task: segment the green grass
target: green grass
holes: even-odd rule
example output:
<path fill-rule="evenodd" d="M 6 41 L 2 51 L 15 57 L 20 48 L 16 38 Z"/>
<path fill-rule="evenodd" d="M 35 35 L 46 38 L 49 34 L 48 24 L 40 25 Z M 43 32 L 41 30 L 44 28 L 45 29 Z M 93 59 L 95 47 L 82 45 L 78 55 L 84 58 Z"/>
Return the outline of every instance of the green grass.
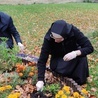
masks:
<path fill-rule="evenodd" d="M 96 38 L 95 37 L 98 37 L 96 34 L 94 38 L 93 40 L 92 35 L 96 31 L 98 31 L 98 4 L 96 3 L 67 3 L 65 4 L 41 4 L 23 5 L 0 5 L 0 11 L 7 13 L 12 16 L 15 26 L 16 24 L 17 29 L 19 32 L 22 38 L 23 42 L 26 46 L 29 51 L 34 52 L 36 46 L 37 47 L 36 54 L 36 55 L 40 55 L 39 54 L 37 50 L 40 50 L 43 40 L 43 38 L 45 34 L 49 28 L 52 22 L 59 19 L 63 19 L 72 24 L 73 24 L 79 28 L 80 28 L 81 31 L 89 37 L 92 43 L 95 48 L 95 52 L 89 56 L 91 56 L 91 59 L 97 59 L 98 57 L 98 39 Z M 92 79 L 93 81 L 90 83 L 88 83 L 88 88 L 90 91 L 93 87 L 94 88 L 97 90 L 96 93 L 94 92 L 91 93 L 96 94 L 97 97 L 98 95 L 98 74 L 98 66 L 97 68 L 98 62 L 96 62 L 90 61 L 89 63 L 90 71 L 90 75 L 93 76 Z M 90 33 L 90 37 L 89 35 Z"/>
<path fill-rule="evenodd" d="M 32 43 L 38 42 L 39 46 L 42 43 L 44 34 L 46 33 L 52 22 L 59 19 L 63 19 L 70 23 L 75 25 L 80 28 L 83 32 L 90 32 L 97 29 L 98 27 L 98 7 L 96 3 L 68 3 L 64 4 L 41 4 L 23 5 L 0 5 L 0 11 L 3 11 L 7 13 L 12 16 L 13 19 L 16 26 L 22 37 L 23 41 L 27 44 L 31 51 L 31 49 L 29 45 L 32 45 Z M 29 41 L 27 37 L 27 36 L 29 36 Z M 38 37 L 37 38 L 37 39 L 34 38 Z M 40 44 L 39 42 L 40 40 Z M 39 35 L 41 36 L 38 36 Z"/>

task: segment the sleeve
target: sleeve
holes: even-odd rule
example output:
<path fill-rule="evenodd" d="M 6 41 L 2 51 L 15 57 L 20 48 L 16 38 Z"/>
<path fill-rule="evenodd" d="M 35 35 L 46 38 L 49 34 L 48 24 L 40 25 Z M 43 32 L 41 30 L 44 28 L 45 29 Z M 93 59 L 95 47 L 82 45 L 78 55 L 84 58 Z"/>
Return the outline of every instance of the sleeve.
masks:
<path fill-rule="evenodd" d="M 44 81 L 44 77 L 46 68 L 46 63 L 48 59 L 50 50 L 50 45 L 48 40 L 46 39 L 45 38 L 41 49 L 41 51 L 40 56 L 37 64 L 38 70 L 38 80 L 40 80 Z"/>
<path fill-rule="evenodd" d="M 22 41 L 19 34 L 14 25 L 13 22 L 12 18 L 10 16 L 8 27 L 9 34 L 10 32 L 11 34 L 14 38 L 17 44 L 18 44 L 18 42 L 22 43 Z"/>
<path fill-rule="evenodd" d="M 74 33 L 74 34 L 76 41 L 81 48 L 79 49 L 81 52 L 81 56 L 85 56 L 93 52 L 94 50 L 94 49 L 89 39 L 85 36 L 84 35 L 80 30 L 75 27 L 73 27 Z"/>

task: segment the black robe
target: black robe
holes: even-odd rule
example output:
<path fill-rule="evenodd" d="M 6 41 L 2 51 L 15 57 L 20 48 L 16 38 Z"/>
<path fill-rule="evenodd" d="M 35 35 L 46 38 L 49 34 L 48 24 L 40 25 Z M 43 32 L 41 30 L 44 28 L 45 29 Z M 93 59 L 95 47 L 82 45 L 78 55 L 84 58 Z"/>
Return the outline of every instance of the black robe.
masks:
<path fill-rule="evenodd" d="M 22 43 L 21 38 L 20 40 L 20 36 L 13 23 L 13 22 L 12 18 L 8 15 L 2 12 L 0 12 L 0 37 L 4 37 L 8 39 L 7 42 L 8 48 L 12 48 L 13 46 L 14 41 L 13 43 L 13 36 L 17 44 L 18 42 Z M 1 40 L 1 39 L 0 38 L 0 40 Z"/>
<path fill-rule="evenodd" d="M 53 23 L 52 24 L 50 28 L 46 34 L 44 38 L 44 41 L 42 47 L 40 56 L 38 62 L 37 67 L 38 65 L 38 80 L 43 80 L 44 82 L 44 76 L 46 67 L 46 63 L 49 56 L 50 55 L 51 55 L 50 62 L 50 66 L 51 70 L 62 75 L 62 76 L 67 77 L 74 79 L 77 83 L 81 85 L 85 83 L 86 83 L 87 77 L 89 76 L 89 72 L 87 58 L 86 56 L 91 53 L 93 52 L 93 47 L 90 42 L 88 38 L 85 36 L 84 35 L 79 29 L 72 25 L 67 23 L 63 20 L 58 20 Z M 81 52 L 81 56 L 79 56 L 72 60 L 68 61 L 64 61 L 63 59 L 64 55 L 70 52 L 74 51 L 76 50 L 80 50 Z M 64 38 L 64 41 L 60 42 L 61 43 L 56 43 L 53 38 L 50 37 L 51 32 L 54 32 L 60 35 Z"/>

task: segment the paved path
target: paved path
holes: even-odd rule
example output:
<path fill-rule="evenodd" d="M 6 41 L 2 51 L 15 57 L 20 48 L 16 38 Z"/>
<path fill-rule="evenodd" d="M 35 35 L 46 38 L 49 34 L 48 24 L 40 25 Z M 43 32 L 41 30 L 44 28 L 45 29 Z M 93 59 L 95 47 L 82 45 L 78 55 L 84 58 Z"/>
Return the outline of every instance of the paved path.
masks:
<path fill-rule="evenodd" d="M 27 4 L 40 3 L 61 3 L 70 2 L 74 2 L 78 1 L 79 2 L 83 0 L 0 0 L 0 4 Z"/>
<path fill-rule="evenodd" d="M 60 3 L 73 2 L 83 2 L 85 0 L 0 0 L 0 4 L 28 4 L 41 3 Z M 98 0 L 91 0 L 94 2 L 98 2 Z"/>

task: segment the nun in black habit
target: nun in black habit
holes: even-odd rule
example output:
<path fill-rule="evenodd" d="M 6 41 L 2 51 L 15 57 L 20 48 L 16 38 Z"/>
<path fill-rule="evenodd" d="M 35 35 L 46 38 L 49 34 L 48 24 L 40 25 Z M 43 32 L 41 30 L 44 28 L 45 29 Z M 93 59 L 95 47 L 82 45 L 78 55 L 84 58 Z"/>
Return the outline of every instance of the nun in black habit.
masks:
<path fill-rule="evenodd" d="M 38 62 L 37 66 L 38 68 L 38 81 L 36 85 L 37 89 L 38 90 L 42 90 L 42 89 L 44 85 L 44 78 L 46 66 L 47 58 L 48 60 L 49 55 L 51 55 L 50 62 L 50 66 L 51 70 L 65 77 L 67 77 L 71 78 L 76 81 L 79 85 L 85 84 L 89 75 L 88 63 L 87 58 L 86 56 L 91 53 L 92 53 L 94 49 L 89 40 L 79 29 L 71 24 L 70 24 L 63 20 L 58 20 L 53 23 L 52 24 L 50 28 L 46 34 L 44 38 L 44 41 L 42 47 L 40 56 Z"/>
<path fill-rule="evenodd" d="M 14 45 L 14 38 L 16 42 L 19 47 L 20 50 L 23 51 L 25 47 L 24 46 L 22 43 L 22 41 L 20 37 L 20 35 L 15 26 L 13 22 L 13 20 L 11 16 L 3 12 L 0 12 L 0 45 L 3 41 L 2 38 L 5 37 L 3 38 L 7 38 L 6 44 L 6 48 L 8 48 L 12 49 Z"/>

